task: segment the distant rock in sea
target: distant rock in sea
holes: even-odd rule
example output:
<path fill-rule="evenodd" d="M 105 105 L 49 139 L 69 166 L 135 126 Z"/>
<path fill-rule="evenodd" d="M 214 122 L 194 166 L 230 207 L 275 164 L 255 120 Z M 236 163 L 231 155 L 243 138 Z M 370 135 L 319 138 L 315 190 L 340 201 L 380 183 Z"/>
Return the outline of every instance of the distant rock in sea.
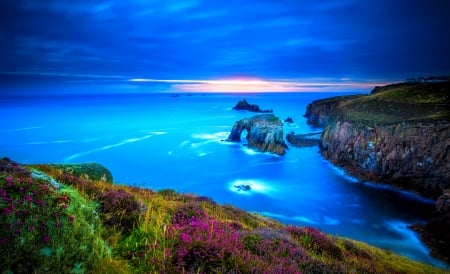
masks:
<path fill-rule="evenodd" d="M 259 106 L 255 104 L 249 104 L 245 99 L 243 100 L 238 102 L 233 108 L 235 110 L 244 110 L 252 112 L 267 113 L 271 113 L 274 111 L 272 110 L 261 110 Z"/>
<path fill-rule="evenodd" d="M 246 129 L 247 133 L 248 146 L 263 152 L 269 152 L 281 155 L 285 154 L 287 147 L 283 138 L 283 124 L 279 118 L 272 114 L 262 114 L 240 120 L 235 123 L 227 140 L 233 142 L 240 142 L 241 134 Z"/>
<path fill-rule="evenodd" d="M 291 117 L 287 117 L 284 121 L 286 123 L 294 123 L 293 119 Z"/>

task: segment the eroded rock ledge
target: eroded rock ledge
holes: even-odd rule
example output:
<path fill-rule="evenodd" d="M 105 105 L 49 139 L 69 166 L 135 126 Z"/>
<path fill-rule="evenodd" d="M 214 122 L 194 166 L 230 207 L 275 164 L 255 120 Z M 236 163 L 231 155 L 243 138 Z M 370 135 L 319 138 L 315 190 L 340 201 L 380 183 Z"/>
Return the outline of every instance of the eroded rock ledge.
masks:
<path fill-rule="evenodd" d="M 235 123 L 227 140 L 233 142 L 241 142 L 241 134 L 245 131 L 247 131 L 246 139 L 248 140 L 248 146 L 256 149 L 262 152 L 271 152 L 280 155 L 284 155 L 286 152 L 287 146 L 284 141 L 283 136 L 283 124 L 279 118 L 272 114 L 262 114 L 240 120 Z"/>
<path fill-rule="evenodd" d="M 306 115 L 309 124 L 325 128 L 319 144 L 321 155 L 350 174 L 360 179 L 389 184 L 399 188 L 418 193 L 423 196 L 437 199 L 435 213 L 426 225 L 418 225 L 412 226 L 420 233 L 423 240 L 431 247 L 433 255 L 450 263 L 449 249 L 450 245 L 450 196 L 449 192 L 450 184 L 450 111 L 450 82 L 438 83 L 404 83 L 377 87 L 368 95 L 337 97 L 316 101 L 307 106 Z"/>
<path fill-rule="evenodd" d="M 342 167 L 349 173 L 363 180 L 386 183 L 436 199 L 444 189 L 450 188 L 450 113 L 450 82 L 430 83 L 396 84 L 375 88 L 370 95 L 343 96 L 315 101 L 309 105 L 305 114 L 310 124 L 325 128 L 319 145 L 323 156 L 335 164 Z"/>

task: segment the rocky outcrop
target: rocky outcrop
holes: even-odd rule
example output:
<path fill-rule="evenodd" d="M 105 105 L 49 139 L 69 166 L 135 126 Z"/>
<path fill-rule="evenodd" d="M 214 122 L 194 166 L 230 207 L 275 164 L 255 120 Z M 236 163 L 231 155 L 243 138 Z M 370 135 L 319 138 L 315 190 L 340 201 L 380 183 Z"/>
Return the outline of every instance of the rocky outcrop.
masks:
<path fill-rule="evenodd" d="M 75 176 L 80 177 L 87 177 L 93 180 L 99 180 L 107 182 L 113 182 L 113 177 L 111 172 L 107 168 L 102 165 L 95 163 L 80 163 L 76 164 L 60 164 L 38 165 L 40 164 L 35 165 L 31 165 L 31 167 L 35 167 L 44 171 L 47 169 L 47 166 L 53 167 L 57 169 L 61 170 L 61 172 L 69 173 Z"/>
<path fill-rule="evenodd" d="M 450 123 L 423 124 L 419 123 L 405 123 L 393 125 L 360 128 L 349 122 L 339 121 L 327 126 L 324 131 L 320 145 L 322 155 L 335 164 L 342 167 L 350 174 L 364 180 L 387 183 L 403 189 L 414 191 L 428 197 L 436 198 L 442 193 L 443 189 L 450 188 Z"/>
<path fill-rule="evenodd" d="M 233 142 L 240 142 L 241 138 L 241 134 L 245 131 L 247 131 L 246 139 L 248 140 L 248 146 L 263 152 L 269 152 L 281 155 L 285 154 L 287 147 L 283 138 L 283 125 L 280 119 L 272 114 L 262 114 L 240 120 L 235 123 L 227 140 Z"/>
<path fill-rule="evenodd" d="M 450 192 L 445 189 L 450 189 L 450 111 L 450 82 L 441 82 L 437 83 L 403 83 L 374 88 L 370 95 L 337 97 L 315 101 L 308 106 L 305 116 L 310 124 L 325 128 L 319 145 L 321 154 L 327 159 L 350 174 L 362 180 L 389 184 L 399 188 L 418 193 L 423 196 L 437 199 L 435 213 L 426 225 L 412 225 L 414 229 L 419 232 L 422 238 L 431 248 L 432 254 L 450 263 Z"/>
<path fill-rule="evenodd" d="M 330 114 L 347 101 L 364 96 L 362 95 L 354 95 L 352 96 L 340 96 L 318 100 L 314 101 L 307 105 L 306 111 L 304 115 L 307 119 L 307 123 L 316 127 L 325 127 L 328 123 L 330 119 Z"/>
<path fill-rule="evenodd" d="M 342 167 L 349 173 L 363 180 L 385 183 L 404 189 L 416 192 L 424 196 L 436 198 L 442 193 L 443 189 L 450 188 L 450 114 L 448 110 L 450 106 L 450 83 L 404 83 L 375 88 L 370 95 L 343 96 L 320 100 L 312 102 L 308 107 L 305 115 L 311 124 L 325 128 L 319 145 L 323 156 L 335 164 Z"/>
<path fill-rule="evenodd" d="M 239 101 L 233 108 L 235 110 L 243 110 L 252 112 L 267 113 L 271 113 L 274 111 L 272 110 L 261 110 L 259 106 L 254 104 L 250 104 L 245 100 L 241 100 L 243 101 Z"/>

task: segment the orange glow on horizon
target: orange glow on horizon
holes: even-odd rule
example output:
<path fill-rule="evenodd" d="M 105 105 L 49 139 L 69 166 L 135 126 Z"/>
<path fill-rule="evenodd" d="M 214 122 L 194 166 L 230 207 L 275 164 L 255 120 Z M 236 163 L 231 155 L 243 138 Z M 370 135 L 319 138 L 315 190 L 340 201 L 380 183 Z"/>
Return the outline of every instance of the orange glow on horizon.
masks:
<path fill-rule="evenodd" d="M 277 81 L 263 80 L 255 78 L 246 78 L 241 77 L 222 80 L 190 80 L 186 79 L 176 80 L 153 79 L 137 78 L 128 80 L 132 82 L 153 83 L 166 83 L 173 84 L 172 87 L 178 91 L 183 92 L 202 92 L 223 93 L 227 92 L 236 93 L 254 93 L 277 92 L 319 92 L 348 89 L 350 90 L 357 89 L 370 89 L 377 85 L 384 85 L 377 83 L 365 83 L 351 82 L 346 79 L 345 80 L 325 81 L 321 82 L 315 81 L 275 80 Z"/>

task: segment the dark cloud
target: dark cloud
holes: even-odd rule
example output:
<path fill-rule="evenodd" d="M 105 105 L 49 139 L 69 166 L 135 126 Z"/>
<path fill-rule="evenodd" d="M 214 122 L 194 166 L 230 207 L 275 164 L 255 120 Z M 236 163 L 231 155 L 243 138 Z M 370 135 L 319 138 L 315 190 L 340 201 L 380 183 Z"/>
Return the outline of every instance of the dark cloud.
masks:
<path fill-rule="evenodd" d="M 352 0 L 334 1 L 292 0 L 270 1 L 218 1 L 192 0 L 146 1 L 142 0 L 126 1 L 113 0 L 107 1 L 5 0 L 0 2 L 1 23 L 0 28 L 0 72 L 78 73 L 89 74 L 159 77 L 168 79 L 193 78 L 216 78 L 236 75 L 295 78 L 324 76 L 343 77 L 347 75 L 387 79 L 425 74 L 450 74 L 450 37 L 447 27 L 450 20 L 447 14 L 449 5 L 447 0 L 421 1 L 362 1 Z"/>

